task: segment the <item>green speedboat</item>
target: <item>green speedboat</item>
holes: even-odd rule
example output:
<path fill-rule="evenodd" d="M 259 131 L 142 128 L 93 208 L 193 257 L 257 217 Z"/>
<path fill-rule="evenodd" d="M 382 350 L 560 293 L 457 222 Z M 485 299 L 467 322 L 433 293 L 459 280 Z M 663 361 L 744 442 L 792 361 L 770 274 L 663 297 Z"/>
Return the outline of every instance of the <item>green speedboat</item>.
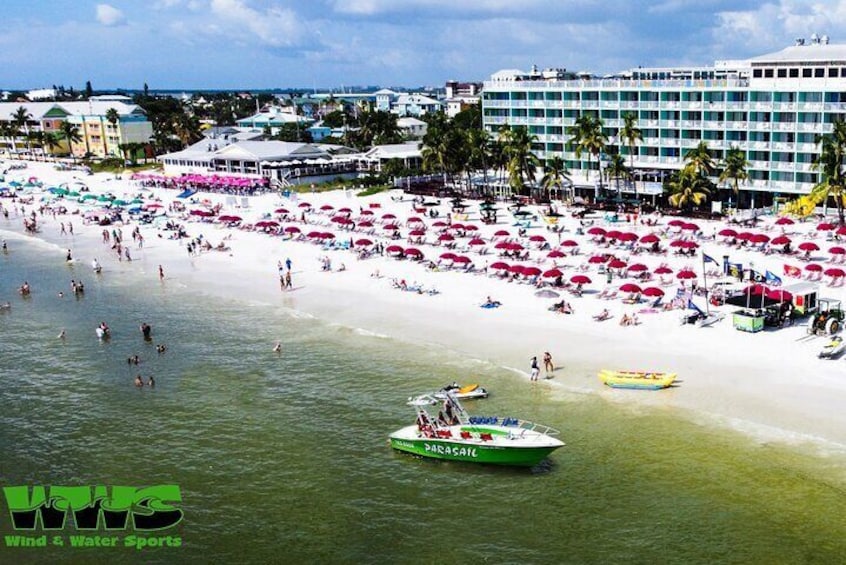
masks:
<path fill-rule="evenodd" d="M 565 443 L 555 437 L 558 431 L 548 427 L 515 418 L 481 417 L 470 417 L 465 411 L 453 394 L 448 394 L 443 401 L 429 395 L 424 395 L 408 401 L 417 410 L 417 423 L 403 428 L 390 435 L 391 446 L 397 450 L 431 458 L 500 465 L 533 467 Z M 428 409 L 434 406 L 440 406 L 437 416 L 433 418 Z"/>

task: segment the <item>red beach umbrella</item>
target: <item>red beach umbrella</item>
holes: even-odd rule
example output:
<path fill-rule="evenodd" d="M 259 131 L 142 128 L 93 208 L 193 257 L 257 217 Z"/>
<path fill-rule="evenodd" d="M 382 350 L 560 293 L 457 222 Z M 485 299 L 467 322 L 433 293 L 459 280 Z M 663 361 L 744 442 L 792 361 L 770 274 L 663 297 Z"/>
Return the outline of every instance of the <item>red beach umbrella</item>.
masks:
<path fill-rule="evenodd" d="M 642 289 L 637 284 L 631 283 L 625 283 L 619 287 L 619 290 L 626 293 L 642 293 Z"/>
<path fill-rule="evenodd" d="M 511 245 L 509 242 L 503 241 L 498 243 L 494 246 L 495 248 L 496 249 L 509 249 L 510 245 Z"/>
<path fill-rule="evenodd" d="M 565 240 L 560 243 L 560 246 L 565 247 L 575 247 L 579 245 L 579 243 L 573 240 Z"/>
<path fill-rule="evenodd" d="M 846 226 L 842 226 L 838 228 L 835 233 L 838 235 L 842 235 L 840 236 L 846 235 Z"/>
<path fill-rule="evenodd" d="M 622 269 L 626 267 L 627 263 L 626 262 L 619 259 L 615 259 L 610 262 L 606 265 L 610 268 L 617 269 Z"/>
<path fill-rule="evenodd" d="M 524 266 L 517 264 L 508 267 L 508 271 L 512 273 L 518 274 L 522 274 L 524 270 Z"/>
<path fill-rule="evenodd" d="M 551 250 L 547 255 L 548 258 L 561 258 L 566 256 L 566 254 L 559 250 Z"/>
<path fill-rule="evenodd" d="M 513 251 L 520 251 L 524 249 L 524 248 L 521 244 L 514 242 L 509 242 L 511 243 L 507 243 L 507 249 Z"/>
<path fill-rule="evenodd" d="M 485 245 L 486 243 L 483 239 L 479 238 L 472 238 L 468 243 L 469 246 L 476 246 Z"/>
<path fill-rule="evenodd" d="M 770 241 L 771 246 L 772 245 L 783 245 L 791 243 L 791 239 L 784 235 L 780 235 L 782 236 L 778 236 Z"/>
<path fill-rule="evenodd" d="M 302 202 L 297 206 L 300 208 L 311 208 L 311 204 L 307 202 Z"/>
<path fill-rule="evenodd" d="M 696 242 L 692 241 L 683 241 L 681 245 L 682 249 L 693 249 L 698 248 L 699 245 Z"/>
<path fill-rule="evenodd" d="M 530 236 L 529 240 L 533 242 L 546 242 L 546 238 L 544 236 L 540 235 L 534 235 Z"/>
<path fill-rule="evenodd" d="M 408 256 L 413 256 L 422 257 L 423 255 L 422 251 L 417 248 L 412 247 L 404 249 L 404 254 Z"/>
<path fill-rule="evenodd" d="M 467 264 L 472 262 L 472 261 L 469 257 L 465 256 L 456 256 L 454 260 L 453 261 L 454 263 L 463 264 Z"/>
<path fill-rule="evenodd" d="M 289 214 L 290 212 L 288 209 L 284 208 L 278 208 L 273 212 L 276 214 Z"/>
<path fill-rule="evenodd" d="M 506 237 L 511 236 L 509 232 L 505 230 L 499 230 L 494 233 L 495 238 L 496 237 Z"/>
<path fill-rule="evenodd" d="M 417 229 L 409 231 L 409 236 L 416 237 L 423 236 L 426 234 L 425 230 Z"/>
<path fill-rule="evenodd" d="M 282 230 L 286 233 L 301 233 L 301 229 L 296 226 L 287 226 Z"/>
<path fill-rule="evenodd" d="M 401 254 L 403 253 L 403 249 L 401 246 L 397 245 L 390 245 L 385 248 L 385 252 L 389 254 Z"/>
<path fill-rule="evenodd" d="M 579 285 L 589 284 L 593 281 L 586 275 L 576 274 L 578 275 L 573 275 L 570 279 L 571 283 Z"/>
<path fill-rule="evenodd" d="M 617 240 L 624 242 L 631 242 L 635 241 L 639 238 L 635 233 L 629 232 L 623 232 L 618 235 Z"/>
<path fill-rule="evenodd" d="M 769 236 L 768 236 L 764 234 L 754 234 L 750 239 L 751 242 L 756 244 L 760 244 L 769 242 L 770 240 Z"/>
<path fill-rule="evenodd" d="M 682 230 L 691 231 L 698 231 L 701 229 L 700 228 L 697 224 L 693 223 L 685 223 L 680 226 Z"/>
<path fill-rule="evenodd" d="M 791 218 L 785 217 L 780 217 L 775 221 L 775 225 L 792 225 L 795 223 Z"/>
<path fill-rule="evenodd" d="M 691 270 L 683 270 L 676 274 L 677 278 L 684 280 L 697 278 L 697 276 L 695 272 Z"/>
<path fill-rule="evenodd" d="M 278 227 L 279 223 L 274 221 L 264 220 L 265 221 L 260 221 L 255 224 L 255 227 L 259 228 L 263 228 Z"/>
<path fill-rule="evenodd" d="M 563 272 L 558 269 L 550 269 L 544 272 L 543 273 L 543 277 L 548 278 L 555 278 L 563 276 Z"/>
<path fill-rule="evenodd" d="M 657 267 L 653 272 L 656 274 L 660 275 L 669 274 L 673 273 L 673 269 L 667 266 L 662 265 L 662 266 Z"/>
<path fill-rule="evenodd" d="M 664 296 L 665 292 L 661 288 L 655 287 L 648 287 L 643 289 L 642 294 L 648 297 L 657 297 Z"/>
<path fill-rule="evenodd" d="M 418 217 L 411 217 L 407 219 L 406 224 L 409 225 L 417 223 L 424 223 L 422 219 Z"/>
<path fill-rule="evenodd" d="M 617 239 L 621 234 L 622 233 L 618 230 L 610 230 L 605 233 L 606 237 L 610 239 Z"/>
<path fill-rule="evenodd" d="M 670 220 L 667 224 L 668 226 L 677 227 L 682 227 L 685 223 L 687 223 L 682 220 L 678 219 L 672 219 L 674 220 Z"/>
<path fill-rule="evenodd" d="M 525 276 L 537 276 L 541 274 L 543 272 L 537 267 L 530 266 L 528 267 L 523 267 L 522 270 L 522 274 Z"/>
<path fill-rule="evenodd" d="M 328 204 L 325 204 L 320 207 L 320 210 L 324 211 L 333 210 L 334 208 L 333 206 Z"/>
<path fill-rule="evenodd" d="M 736 231 L 736 230 L 729 228 L 724 228 L 718 232 L 718 235 L 724 237 L 735 237 L 738 235 Z"/>
<path fill-rule="evenodd" d="M 674 240 L 669 243 L 670 248 L 671 247 L 683 247 L 685 243 L 685 240 Z"/>
<path fill-rule="evenodd" d="M 606 235 L 606 231 L 605 229 L 598 226 L 593 226 L 595 227 L 592 227 L 587 230 L 587 234 L 591 235 L 595 235 L 602 236 Z"/>
<path fill-rule="evenodd" d="M 396 224 L 391 223 L 383 226 L 384 231 L 385 230 L 390 230 L 395 231 L 400 229 L 398 225 Z"/>
<path fill-rule="evenodd" d="M 649 234 L 642 236 L 639 241 L 641 243 L 646 244 L 650 244 L 657 243 L 661 240 L 660 239 L 657 235 L 653 234 Z"/>
<path fill-rule="evenodd" d="M 846 275 L 846 271 L 840 268 L 832 267 L 824 271 L 824 275 L 833 277 L 837 278 L 842 277 Z"/>
<path fill-rule="evenodd" d="M 592 256 L 588 259 L 588 263 L 593 264 L 597 264 L 604 263 L 608 260 L 607 256 L 595 255 L 596 256 Z"/>
<path fill-rule="evenodd" d="M 240 216 L 232 215 L 222 215 L 217 218 L 218 221 L 222 223 L 230 223 L 239 222 L 243 220 Z"/>
<path fill-rule="evenodd" d="M 381 218 L 384 220 L 391 220 L 396 219 L 396 216 L 394 214 L 390 213 L 385 213 L 387 214 L 383 214 Z"/>
<path fill-rule="evenodd" d="M 455 238 L 451 235 L 447 233 L 442 233 L 438 238 L 438 240 L 443 241 L 454 241 Z"/>
<path fill-rule="evenodd" d="M 442 254 L 441 254 L 439 258 L 443 260 L 453 261 L 455 260 L 457 256 L 455 253 L 450 252 L 446 252 Z"/>
<path fill-rule="evenodd" d="M 335 239 L 335 235 L 333 233 L 329 232 L 324 232 L 319 235 L 320 239 Z"/>
<path fill-rule="evenodd" d="M 360 215 L 365 216 L 370 216 L 374 215 L 374 212 L 371 210 L 362 210 L 360 213 Z"/>
<path fill-rule="evenodd" d="M 503 262 L 495 262 L 490 265 L 489 264 L 489 269 L 496 270 L 510 270 L 510 266 L 507 263 Z"/>
<path fill-rule="evenodd" d="M 821 272 L 823 271 L 823 267 L 821 265 L 813 263 L 810 263 L 804 267 L 805 270 L 811 272 Z"/>
<path fill-rule="evenodd" d="M 841 255 L 846 254 L 846 248 L 839 246 L 835 246 L 828 249 L 829 253 L 837 255 Z"/>
<path fill-rule="evenodd" d="M 373 244 L 372 240 L 366 238 L 363 238 L 359 239 L 354 242 L 356 246 L 369 246 Z"/>
<path fill-rule="evenodd" d="M 642 272 L 648 270 L 648 268 L 645 264 L 637 263 L 636 264 L 630 265 L 627 270 L 633 272 Z"/>
<path fill-rule="evenodd" d="M 803 251 L 816 251 L 820 249 L 818 245 L 816 243 L 812 242 L 803 242 L 798 245 L 798 249 L 802 250 Z"/>
<path fill-rule="evenodd" d="M 821 222 L 821 223 L 817 225 L 816 229 L 819 231 L 828 231 L 834 229 L 834 225 L 828 222 Z"/>

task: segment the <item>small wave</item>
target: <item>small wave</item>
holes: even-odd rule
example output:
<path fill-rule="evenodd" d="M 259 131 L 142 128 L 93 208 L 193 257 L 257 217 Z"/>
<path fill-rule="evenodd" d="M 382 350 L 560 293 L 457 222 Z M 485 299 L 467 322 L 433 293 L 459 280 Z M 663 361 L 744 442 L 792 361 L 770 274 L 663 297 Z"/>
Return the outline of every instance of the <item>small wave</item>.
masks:
<path fill-rule="evenodd" d="M 352 330 L 355 334 L 367 337 L 372 337 L 384 339 L 389 339 L 390 337 L 389 335 L 383 334 L 360 328 L 353 328 Z"/>

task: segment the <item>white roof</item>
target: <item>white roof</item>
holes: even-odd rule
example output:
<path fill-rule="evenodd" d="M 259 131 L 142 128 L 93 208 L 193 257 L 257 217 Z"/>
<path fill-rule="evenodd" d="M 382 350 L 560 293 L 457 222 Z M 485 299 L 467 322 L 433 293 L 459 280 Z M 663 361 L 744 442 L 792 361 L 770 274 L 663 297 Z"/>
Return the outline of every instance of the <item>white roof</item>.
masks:
<path fill-rule="evenodd" d="M 412 117 L 402 117 L 397 119 L 397 123 L 398 127 L 402 128 L 417 127 L 421 126 L 426 125 L 426 122 L 416 118 Z"/>
<path fill-rule="evenodd" d="M 814 62 L 835 61 L 842 62 L 846 61 L 846 44 L 841 44 L 811 43 L 812 44 L 796 45 L 788 47 L 777 52 L 752 58 L 750 62 L 755 63 L 778 62 Z"/>
<path fill-rule="evenodd" d="M 419 94 L 403 94 L 398 97 L 396 104 L 399 105 L 416 104 L 437 105 L 443 104 L 438 100 Z"/>
<path fill-rule="evenodd" d="M 143 110 L 138 105 L 116 101 L 89 100 L 91 101 L 55 102 L 6 102 L 0 103 L 0 121 L 10 120 L 17 110 L 22 106 L 27 109 L 33 120 L 42 120 L 53 108 L 58 108 L 68 115 L 74 116 L 97 115 L 105 115 L 110 108 L 117 110 L 119 115 L 124 116 L 132 114 L 144 114 Z"/>
<path fill-rule="evenodd" d="M 381 145 L 374 147 L 363 154 L 363 158 L 383 160 L 397 158 L 399 159 L 421 157 L 420 142 L 408 142 L 410 143 Z"/>

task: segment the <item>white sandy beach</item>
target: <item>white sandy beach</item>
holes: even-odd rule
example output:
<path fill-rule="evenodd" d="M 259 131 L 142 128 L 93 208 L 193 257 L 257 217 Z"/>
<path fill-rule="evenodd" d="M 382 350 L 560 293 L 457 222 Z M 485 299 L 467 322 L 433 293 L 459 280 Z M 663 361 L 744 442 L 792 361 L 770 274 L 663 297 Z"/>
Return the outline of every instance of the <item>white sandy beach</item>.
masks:
<path fill-rule="evenodd" d="M 199 209 L 203 200 L 224 206 L 221 213 L 241 216 L 250 225 L 283 206 L 297 219 L 282 220 L 279 225 L 334 233 L 337 241 L 362 238 L 421 249 L 427 261 L 420 262 L 380 255 L 360 260 L 354 250 L 326 250 L 319 244 L 225 226 L 185 214 L 181 220 L 191 238 L 201 234 L 214 245 L 223 241 L 230 251 L 208 251 L 191 258 L 182 242 L 154 225 L 143 225 L 144 246 L 139 250 L 129 236 L 134 225 L 119 226 L 131 250 L 133 262 L 118 262 L 115 252 L 101 242 L 101 225 L 83 225 L 82 214 L 40 216 L 38 237 L 57 245 L 57 261 L 64 261 L 64 249 L 72 249 L 75 259 L 87 265 L 97 256 L 107 280 L 129 271 L 159 285 L 158 264 L 165 270 L 164 284 L 185 285 L 215 296 L 225 296 L 287 306 L 332 322 L 399 339 L 444 346 L 445 355 L 461 355 L 516 369 L 529 386 L 544 387 L 552 394 L 598 394 L 614 402 L 677 408 L 697 421 L 740 429 L 757 437 L 846 448 L 846 361 L 817 358 L 825 338 L 808 338 L 804 324 L 751 334 L 735 330 L 731 322 L 732 305 L 716 308 L 727 317 L 711 327 L 680 324 L 683 310 L 664 311 L 645 302 L 629 305 L 617 299 L 597 299 L 598 292 L 632 282 L 644 286 L 659 286 L 657 280 L 645 283 L 617 276 L 609 285 L 595 264 L 580 272 L 595 249 L 644 265 L 651 271 L 664 262 L 673 270 L 663 303 L 670 302 L 680 282 L 675 275 L 686 266 L 694 269 L 702 286 L 702 251 L 721 261 L 724 254 L 762 273 L 768 270 L 781 276 L 785 285 L 795 281 L 782 275 L 785 262 L 803 269 L 808 264 L 793 257 L 730 248 L 712 235 L 727 224 L 700 221 L 699 252 L 694 257 L 644 254 L 632 256 L 622 248 L 598 248 L 588 235 L 575 235 L 579 221 L 562 208 L 563 239 L 577 240 L 579 254 L 551 260 L 527 238 L 542 234 L 554 250 L 559 238 L 536 221 L 522 240 L 504 209 L 496 226 L 481 224 L 475 204 L 467 222 L 478 227 L 474 235 L 487 243 L 464 250 L 469 237 L 456 237 L 457 254 L 468 256 L 479 271 L 499 259 L 494 232 L 505 229 L 529 250 L 528 264 L 547 270 L 558 264 L 566 281 L 575 274 L 586 274 L 592 281 L 580 298 L 562 290 L 559 295 L 573 306 L 574 314 L 554 313 L 547 308 L 559 299 L 535 297 L 536 287 L 487 274 L 427 269 L 425 264 L 449 250 L 435 243 L 439 232 L 431 225 L 449 214 L 448 199 L 437 206 L 440 218 L 423 218 L 427 227 L 423 243 L 409 243 L 407 217 L 425 215 L 413 211 L 410 196 L 397 203 L 398 191 L 362 198 L 341 191 L 301 196 L 295 201 L 272 194 L 249 198 L 249 208 L 235 207 L 225 195 L 197 193 L 187 210 Z M 5 181 L 39 178 L 46 188 L 79 179 L 95 194 L 108 191 L 120 197 L 160 198 L 165 208 L 175 199 L 176 190 L 141 190 L 138 184 L 109 175 L 84 176 L 77 172 L 58 172 L 47 163 L 30 163 L 27 170 L 11 171 Z M 595 373 L 602 368 L 641 369 L 678 372 L 678 386 L 658 392 L 611 390 L 600 383 Z M 831 243 L 813 221 L 783 227 L 795 246 L 805 240 L 819 243 L 811 261 L 829 269 Z M 657 226 L 606 224 L 601 216 L 593 215 L 594 225 L 642 234 L 660 231 L 662 247 L 680 236 L 662 218 Z M 360 224 L 363 210 L 373 211 L 374 228 L 340 229 L 330 210 L 319 211 L 326 205 L 351 208 L 350 217 Z M 557 367 L 552 379 L 528 383 L 529 358 L 550 351 Z M 23 233 L 19 202 L 0 198 L 2 205 L 17 208 L 0 229 L 11 247 Z M 276 263 L 291 258 L 294 290 L 281 291 Z M 845 300 L 844 286 L 829 286 L 829 276 L 820 281 L 820 296 Z M 392 278 L 440 291 L 436 294 L 409 292 L 393 288 Z M 381 226 L 388 221 L 399 223 L 402 239 L 393 241 Z M 637 314 L 640 325 L 623 327 L 618 322 L 622 313 Z M 772 238 L 783 233 L 770 217 L 763 224 Z M 303 200 L 313 205 L 305 226 L 299 221 Z M 488 295 L 503 304 L 498 309 L 479 308 Z M 74 235 L 60 235 L 59 222 L 73 222 Z M 614 318 L 599 323 L 592 318 L 606 307 Z M 38 207 L 44 191 L 26 192 Z M 57 200 L 72 212 L 80 207 L 75 201 Z M 332 271 L 321 270 L 323 256 L 331 258 Z M 456 375 L 456 381 L 475 382 L 472 375 Z M 704 309 L 705 299 L 700 296 L 693 300 Z M 383 214 L 394 214 L 397 220 L 382 220 Z M 747 230 L 761 234 L 762 225 Z M 0 296 L 2 302 L 16 297 Z"/>

